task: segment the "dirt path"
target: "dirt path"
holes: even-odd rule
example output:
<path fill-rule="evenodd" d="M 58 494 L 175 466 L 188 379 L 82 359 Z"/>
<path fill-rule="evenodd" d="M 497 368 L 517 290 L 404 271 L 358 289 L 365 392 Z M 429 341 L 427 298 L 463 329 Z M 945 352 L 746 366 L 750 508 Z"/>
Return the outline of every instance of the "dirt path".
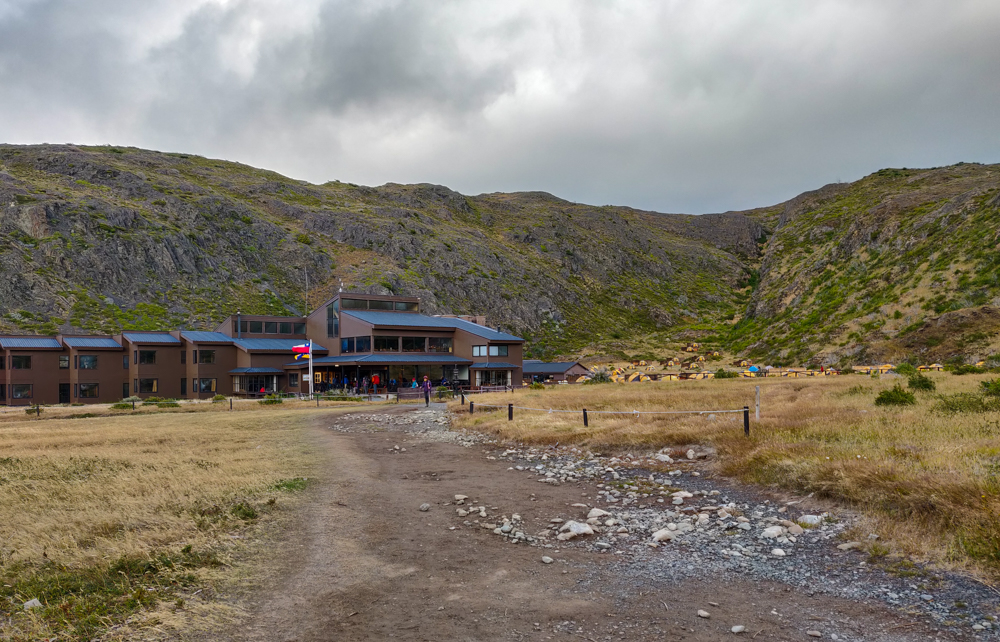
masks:
<path fill-rule="evenodd" d="M 531 535 L 546 526 L 552 515 L 564 513 L 594 491 L 587 483 L 550 485 L 508 470 L 508 463 L 487 459 L 484 449 L 429 439 L 413 430 L 440 428 L 432 416 L 406 407 L 348 415 L 318 423 L 310 430 L 327 463 L 298 522 L 283 536 L 274 561 L 281 574 L 247 605 L 253 619 L 228 635 L 231 640 L 273 641 L 368 640 L 720 640 L 735 624 L 747 627 L 742 636 L 758 640 L 809 640 L 808 631 L 819 631 L 824 640 L 947 640 L 970 639 L 939 628 L 929 620 L 905 616 L 884 606 L 808 594 L 779 582 L 749 582 L 729 576 L 710 576 L 682 581 L 652 578 L 633 579 L 623 573 L 619 557 L 589 550 L 546 548 L 508 542 L 485 529 L 456 517 L 456 493 L 487 507 L 491 519 L 518 512 Z M 373 414 L 394 416 L 415 423 L 398 425 L 372 418 Z M 542 555 L 552 556 L 554 563 L 542 564 Z M 426 513 L 417 509 L 424 502 L 432 505 Z M 699 608 L 710 613 L 710 618 L 698 617 Z"/>

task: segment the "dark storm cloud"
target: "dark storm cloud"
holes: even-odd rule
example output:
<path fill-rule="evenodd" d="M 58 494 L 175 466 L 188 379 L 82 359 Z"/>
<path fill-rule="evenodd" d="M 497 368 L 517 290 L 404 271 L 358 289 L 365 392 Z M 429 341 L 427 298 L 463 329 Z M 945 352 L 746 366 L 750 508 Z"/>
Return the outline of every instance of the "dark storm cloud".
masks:
<path fill-rule="evenodd" d="M 626 204 L 660 210 L 701 212 L 769 204 L 837 179 L 851 180 L 884 166 L 931 166 L 963 161 L 1000 162 L 1000 131 L 995 114 L 1000 106 L 1000 4 L 987 0 L 849 2 L 845 1 L 570 2 L 378 1 L 265 1 L 147 0 L 143 3 L 55 0 L 0 2 L 0 139 L 11 142 L 109 142 L 197 153 L 247 162 L 313 181 L 338 179 L 371 184 L 424 181 L 446 184 L 466 192 L 539 189 L 584 202 Z"/>

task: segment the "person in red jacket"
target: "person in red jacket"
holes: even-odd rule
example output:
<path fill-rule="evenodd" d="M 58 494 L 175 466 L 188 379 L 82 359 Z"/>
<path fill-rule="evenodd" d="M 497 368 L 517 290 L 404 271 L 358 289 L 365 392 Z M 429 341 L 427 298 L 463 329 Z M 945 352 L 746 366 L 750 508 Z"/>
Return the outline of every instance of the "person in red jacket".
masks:
<path fill-rule="evenodd" d="M 380 383 L 380 377 L 377 373 L 373 375 L 372 380 L 372 385 L 376 394 L 378 394 L 378 390 Z"/>
<path fill-rule="evenodd" d="M 423 381 L 421 387 L 424 393 L 425 399 L 425 407 L 429 407 L 430 393 L 432 388 L 432 384 L 427 376 L 423 376 Z"/>

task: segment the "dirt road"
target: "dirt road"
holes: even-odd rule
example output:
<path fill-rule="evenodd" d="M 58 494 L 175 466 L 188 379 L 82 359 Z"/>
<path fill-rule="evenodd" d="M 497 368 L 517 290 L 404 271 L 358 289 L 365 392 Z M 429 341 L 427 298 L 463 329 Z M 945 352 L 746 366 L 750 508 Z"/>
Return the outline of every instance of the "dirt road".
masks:
<path fill-rule="evenodd" d="M 231 640 L 307 642 L 326 640 L 718 640 L 731 635 L 732 626 L 745 626 L 742 636 L 758 640 L 808 640 L 815 631 L 825 640 L 955 640 L 972 638 L 879 604 L 838 599 L 776 582 L 750 581 L 735 575 L 710 575 L 683 580 L 629 577 L 621 556 L 584 549 L 515 544 L 457 516 L 454 495 L 467 495 L 466 507 L 485 506 L 491 522 L 519 512 L 526 533 L 545 529 L 553 516 L 581 510 L 570 505 L 591 502 L 595 491 L 589 484 L 542 484 L 487 456 L 486 450 L 428 437 L 441 432 L 443 414 L 405 407 L 367 411 L 318 422 L 309 430 L 327 465 L 311 491 L 309 504 L 275 549 L 273 580 L 246 604 L 252 620 L 228 633 Z M 543 554 L 555 560 L 543 564 Z"/>

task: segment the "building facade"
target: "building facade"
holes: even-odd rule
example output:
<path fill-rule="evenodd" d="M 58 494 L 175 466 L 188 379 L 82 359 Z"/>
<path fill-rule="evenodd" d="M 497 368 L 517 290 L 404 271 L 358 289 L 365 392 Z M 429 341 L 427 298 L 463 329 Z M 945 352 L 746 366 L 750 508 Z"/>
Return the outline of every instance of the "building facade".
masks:
<path fill-rule="evenodd" d="M 418 298 L 342 293 L 332 298 L 307 317 L 281 317 L 237 314 L 224 320 L 214 331 L 125 332 L 114 336 L 0 336 L 0 405 L 22 405 L 72 403 L 109 403 L 131 396 L 206 400 L 218 394 L 256 396 L 278 392 L 309 393 L 308 359 L 296 359 L 292 347 L 311 342 L 315 391 L 339 388 L 378 376 L 381 389 L 409 386 L 427 376 L 436 384 L 470 386 L 519 385 L 522 377 L 523 339 L 486 326 L 484 316 L 423 316 Z"/>

